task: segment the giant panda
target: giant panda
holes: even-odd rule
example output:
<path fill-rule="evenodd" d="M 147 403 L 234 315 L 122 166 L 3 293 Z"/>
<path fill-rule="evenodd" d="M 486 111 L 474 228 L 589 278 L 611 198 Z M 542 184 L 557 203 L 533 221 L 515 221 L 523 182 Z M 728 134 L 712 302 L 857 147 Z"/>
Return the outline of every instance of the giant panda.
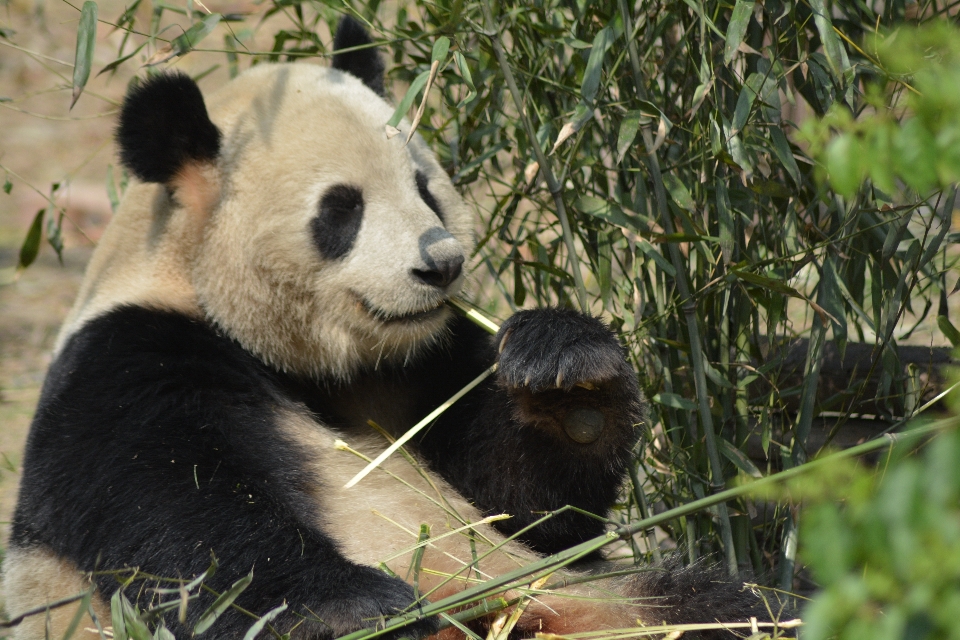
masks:
<path fill-rule="evenodd" d="M 444 304 L 460 290 L 472 245 L 472 215 L 423 141 L 384 134 L 393 109 L 384 98 L 383 65 L 364 28 L 347 17 L 336 34 L 332 69 L 308 64 L 258 64 L 206 99 L 187 75 L 159 74 L 130 88 L 116 131 L 120 158 L 136 178 L 95 252 L 75 304 L 60 334 L 26 446 L 21 487 L 4 568 L 6 607 L 14 615 L 96 586 L 90 617 L 78 625 L 78 638 L 110 622 L 108 600 L 119 589 L 142 606 L 161 597 L 148 583 L 119 584 L 114 571 L 135 566 L 143 575 L 190 579 L 204 571 L 215 554 L 219 568 L 206 584 L 219 593 L 252 570 L 254 578 L 235 604 L 254 615 L 289 605 L 270 625 L 293 638 L 330 639 L 370 626 L 438 599 L 605 532 L 602 516 L 617 497 L 644 423 L 644 406 L 634 372 L 612 332 L 596 318 L 561 308 L 523 311 L 508 319 L 493 338 Z M 566 569 L 556 575 L 578 584 L 529 600 L 513 633 L 518 637 L 660 623 L 732 621 L 768 614 L 757 595 L 703 567 L 655 571 L 591 585 Z M 499 369 L 412 442 L 407 455 L 395 454 L 352 490 L 343 485 L 396 437 L 495 362 Z M 18 640 L 62 637 L 74 613 L 71 606 L 26 618 L 16 631 Z M 175 610 L 159 622 L 177 637 L 186 639 L 213 596 L 205 593 L 180 620 Z M 206 633 L 209 638 L 241 638 L 253 620 L 232 608 Z M 387 637 L 422 637 L 438 632 L 440 620 L 423 616 Z M 430 538 L 415 551 L 423 524 Z"/>

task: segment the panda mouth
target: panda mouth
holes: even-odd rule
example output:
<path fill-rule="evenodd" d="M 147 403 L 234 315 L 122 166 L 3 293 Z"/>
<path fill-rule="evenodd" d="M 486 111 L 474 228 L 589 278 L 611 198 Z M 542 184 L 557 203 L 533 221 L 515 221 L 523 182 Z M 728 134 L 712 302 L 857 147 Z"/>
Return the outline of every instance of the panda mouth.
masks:
<path fill-rule="evenodd" d="M 393 313 L 375 306 L 361 296 L 357 296 L 361 307 L 372 317 L 382 323 L 415 323 L 430 319 L 442 313 L 445 307 L 445 298 L 438 301 L 432 306 L 418 311 L 403 313 Z"/>

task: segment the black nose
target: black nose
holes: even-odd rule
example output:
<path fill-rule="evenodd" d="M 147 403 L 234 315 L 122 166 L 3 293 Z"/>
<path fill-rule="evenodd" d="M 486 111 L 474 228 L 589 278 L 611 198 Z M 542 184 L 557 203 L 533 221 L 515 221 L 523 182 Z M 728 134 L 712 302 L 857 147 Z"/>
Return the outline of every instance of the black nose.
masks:
<path fill-rule="evenodd" d="M 459 255 L 449 259 L 433 261 L 424 269 L 412 269 L 413 275 L 425 284 L 441 288 L 445 288 L 458 278 L 462 270 L 462 266 L 464 259 L 463 255 Z"/>

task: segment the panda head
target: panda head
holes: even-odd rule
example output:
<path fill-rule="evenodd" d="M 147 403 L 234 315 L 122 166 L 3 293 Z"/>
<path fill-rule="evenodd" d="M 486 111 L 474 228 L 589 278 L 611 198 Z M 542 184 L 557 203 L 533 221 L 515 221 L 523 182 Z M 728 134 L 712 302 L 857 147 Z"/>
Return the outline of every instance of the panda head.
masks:
<path fill-rule="evenodd" d="M 122 162 L 142 181 L 161 185 L 152 197 L 168 205 L 144 207 L 154 218 L 148 226 L 155 246 L 174 244 L 199 311 L 225 333 L 275 368 L 317 378 L 348 378 L 358 370 L 391 361 L 404 361 L 442 338 L 451 313 L 444 303 L 462 287 L 464 261 L 472 246 L 471 215 L 433 155 L 418 136 L 405 145 L 405 135 L 388 138 L 384 129 L 394 110 L 383 98 L 383 64 L 374 48 L 334 55 L 332 69 L 307 64 L 259 65 L 236 77 L 206 103 L 195 83 L 182 74 L 159 75 L 131 88 L 122 110 L 117 134 Z M 337 50 L 371 44 L 365 30 L 348 17 L 341 22 L 335 43 Z"/>

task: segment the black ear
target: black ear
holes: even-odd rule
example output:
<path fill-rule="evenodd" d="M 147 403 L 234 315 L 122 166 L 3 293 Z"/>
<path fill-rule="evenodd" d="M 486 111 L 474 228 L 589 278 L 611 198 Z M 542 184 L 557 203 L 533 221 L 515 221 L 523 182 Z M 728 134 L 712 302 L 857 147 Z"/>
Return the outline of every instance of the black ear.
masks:
<path fill-rule="evenodd" d="M 377 49 L 373 46 L 363 49 L 342 53 L 335 53 L 333 58 L 332 67 L 348 73 L 362 80 L 365 85 L 381 96 L 385 96 L 384 83 L 383 84 L 385 67 Z M 344 15 L 339 22 L 334 40 L 334 51 L 372 44 L 372 40 L 363 25 L 352 16 Z"/>
<path fill-rule="evenodd" d="M 122 163 L 141 180 L 148 182 L 168 183 L 189 162 L 215 161 L 220 152 L 221 133 L 209 118 L 201 92 L 195 82 L 184 74 L 177 72 L 155 76 L 131 86 L 122 106 L 116 134 Z"/>

